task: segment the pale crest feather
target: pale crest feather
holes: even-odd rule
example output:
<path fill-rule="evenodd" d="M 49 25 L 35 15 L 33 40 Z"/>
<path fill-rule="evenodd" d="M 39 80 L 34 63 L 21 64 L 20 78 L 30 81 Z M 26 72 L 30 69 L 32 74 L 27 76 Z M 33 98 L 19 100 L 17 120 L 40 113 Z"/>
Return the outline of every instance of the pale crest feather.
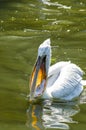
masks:
<path fill-rule="evenodd" d="M 49 58 L 50 60 L 51 52 L 50 39 L 48 39 L 44 41 L 39 47 L 38 52 L 38 56 L 43 56 L 44 55 L 49 56 Z"/>
<path fill-rule="evenodd" d="M 39 47 L 40 48 L 41 47 L 42 48 L 43 47 L 50 46 L 51 40 L 50 42 L 50 38 L 49 38 L 43 42 Z"/>

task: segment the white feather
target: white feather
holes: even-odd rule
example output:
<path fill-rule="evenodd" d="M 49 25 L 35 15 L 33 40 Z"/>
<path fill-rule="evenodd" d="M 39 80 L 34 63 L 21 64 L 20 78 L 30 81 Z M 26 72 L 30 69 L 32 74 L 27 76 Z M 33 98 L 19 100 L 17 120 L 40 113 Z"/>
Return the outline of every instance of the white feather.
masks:
<path fill-rule="evenodd" d="M 86 81 L 84 81 L 82 80 L 83 72 L 78 66 L 74 64 L 69 61 L 70 62 L 59 62 L 54 65 L 50 67 L 51 53 L 50 39 L 45 40 L 39 47 L 38 54 L 38 56 L 42 57 L 40 56 L 46 55 L 47 59 L 46 57 L 46 71 L 48 75 L 48 76 L 47 82 L 46 89 L 43 94 L 42 97 L 43 98 L 54 98 L 62 100 L 71 100 L 78 97 L 81 93 L 83 90 L 83 85 L 86 85 Z"/>
<path fill-rule="evenodd" d="M 81 83 L 83 86 L 86 86 L 86 80 L 82 80 Z"/>
<path fill-rule="evenodd" d="M 59 100 L 71 100 L 78 97 L 83 90 L 83 87 L 81 81 L 82 83 L 82 78 L 83 72 L 79 67 L 74 64 L 73 64 L 70 62 L 59 62 L 54 65 L 50 67 L 48 76 L 48 80 L 46 88 L 46 92 L 45 90 L 43 97 L 46 98 L 55 98 Z"/>

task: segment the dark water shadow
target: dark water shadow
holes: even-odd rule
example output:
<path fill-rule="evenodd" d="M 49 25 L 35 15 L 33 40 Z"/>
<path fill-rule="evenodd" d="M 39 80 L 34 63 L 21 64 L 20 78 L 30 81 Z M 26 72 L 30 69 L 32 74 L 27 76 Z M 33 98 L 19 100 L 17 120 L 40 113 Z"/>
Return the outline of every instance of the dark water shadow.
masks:
<path fill-rule="evenodd" d="M 20 3 L 18 2 L 22 3 L 24 1 L 22 0 L 0 0 L 0 9 L 4 8 L 5 9 L 11 6 L 11 4 L 16 3 Z"/>
<path fill-rule="evenodd" d="M 73 120 L 73 116 L 77 114 L 77 112 L 78 114 L 80 110 L 78 104 L 75 102 L 71 103 L 73 102 L 69 103 L 59 103 L 47 101 L 45 101 L 40 104 L 30 104 L 28 109 L 27 112 L 27 120 L 26 125 L 31 129 L 35 128 L 37 130 L 48 129 L 46 128 L 51 129 L 69 129 L 69 124 L 73 123 L 77 123 L 77 121 Z"/>

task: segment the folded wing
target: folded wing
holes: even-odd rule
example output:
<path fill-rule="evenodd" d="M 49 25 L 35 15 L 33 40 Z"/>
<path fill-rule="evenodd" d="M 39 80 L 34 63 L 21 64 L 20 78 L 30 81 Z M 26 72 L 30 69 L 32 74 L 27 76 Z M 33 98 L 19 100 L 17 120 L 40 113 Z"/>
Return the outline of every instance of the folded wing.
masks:
<path fill-rule="evenodd" d="M 64 66 L 62 65 L 60 65 L 60 68 L 58 73 L 57 74 L 56 76 L 56 72 L 55 70 L 53 71 L 52 72 L 49 76 L 49 82 L 52 81 L 50 84 L 50 91 L 53 98 L 56 98 L 66 100 L 72 100 L 74 98 L 78 97 L 82 91 L 83 89 L 83 87 L 81 83 L 82 79 L 83 72 L 79 67 L 74 64 L 67 62 L 66 61 Z M 58 66 L 57 69 L 58 71 Z M 48 85 L 49 87 L 49 84 Z"/>

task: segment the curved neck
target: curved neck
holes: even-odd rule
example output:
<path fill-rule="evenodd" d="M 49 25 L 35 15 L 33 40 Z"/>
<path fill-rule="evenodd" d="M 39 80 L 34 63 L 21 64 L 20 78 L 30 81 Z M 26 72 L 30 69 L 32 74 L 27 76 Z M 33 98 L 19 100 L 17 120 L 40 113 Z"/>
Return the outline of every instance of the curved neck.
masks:
<path fill-rule="evenodd" d="M 46 57 L 46 71 L 48 77 L 48 73 L 51 62 L 51 48 L 48 52 L 48 53 Z"/>

